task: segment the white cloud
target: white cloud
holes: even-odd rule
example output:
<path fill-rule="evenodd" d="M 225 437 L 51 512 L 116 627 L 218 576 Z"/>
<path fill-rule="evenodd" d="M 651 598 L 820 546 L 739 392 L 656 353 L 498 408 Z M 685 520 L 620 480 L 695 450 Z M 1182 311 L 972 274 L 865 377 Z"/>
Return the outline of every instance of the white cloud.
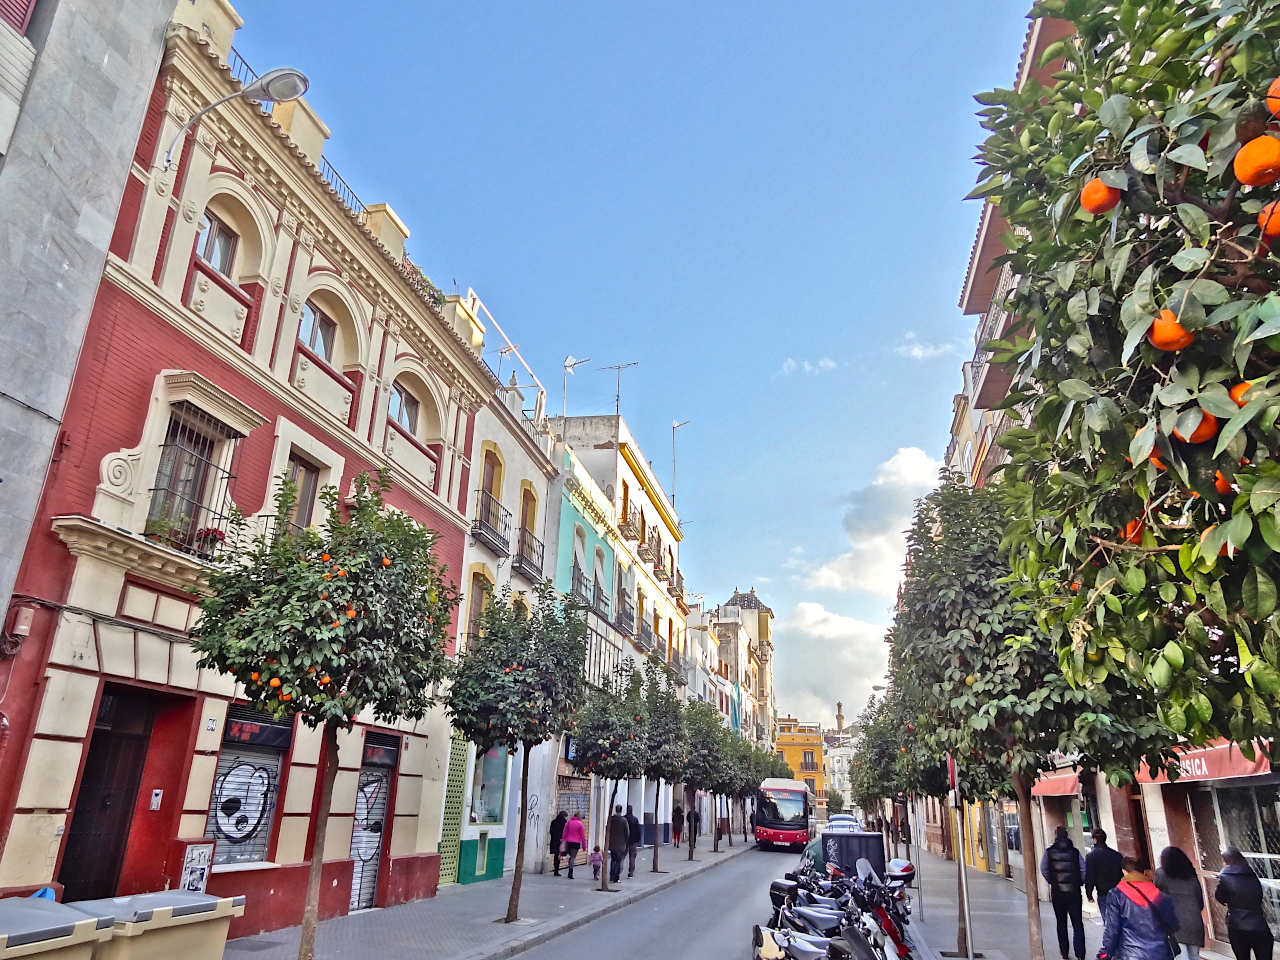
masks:
<path fill-rule="evenodd" d="M 933 343 L 921 340 L 915 332 L 908 330 L 904 335 L 902 342 L 894 347 L 894 352 L 901 356 L 918 361 L 924 361 L 952 353 L 956 347 L 955 342 L 945 343 Z"/>
<path fill-rule="evenodd" d="M 789 356 L 784 359 L 775 375 L 788 376 L 797 372 L 801 372 L 807 375 L 811 375 L 829 372 L 836 369 L 839 365 L 836 361 L 828 356 L 823 356 L 816 360 L 798 359 Z"/>
<path fill-rule="evenodd" d="M 777 711 L 828 726 L 833 725 L 836 701 L 843 701 L 845 716 L 856 716 L 870 693 L 872 685 L 882 682 L 887 668 L 887 646 L 882 642 L 887 628 L 831 611 L 818 602 L 801 601 L 789 615 L 774 624 L 774 642 L 777 650 L 775 683 Z"/>
<path fill-rule="evenodd" d="M 857 591 L 891 599 L 896 595 L 906 548 L 905 533 L 910 524 L 915 501 L 934 487 L 941 464 L 916 447 L 901 448 L 889 459 L 877 467 L 869 485 L 854 491 L 848 496 L 843 525 L 850 542 L 850 550 L 810 569 L 807 580 L 809 587 L 847 592 Z"/>

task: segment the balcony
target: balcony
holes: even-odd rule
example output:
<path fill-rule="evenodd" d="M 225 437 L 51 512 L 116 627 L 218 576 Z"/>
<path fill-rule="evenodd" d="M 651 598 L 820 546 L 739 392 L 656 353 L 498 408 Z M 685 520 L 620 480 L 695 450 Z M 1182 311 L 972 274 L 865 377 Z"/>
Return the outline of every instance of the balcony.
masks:
<path fill-rule="evenodd" d="M 626 540 L 639 540 L 642 532 L 637 509 L 632 505 L 628 504 L 620 516 L 618 525 L 619 531 Z"/>
<path fill-rule="evenodd" d="M 674 647 L 671 651 L 669 664 L 674 673 L 677 684 L 682 686 L 687 685 L 688 681 L 685 670 L 689 663 Z"/>
<path fill-rule="evenodd" d="M 510 555 L 510 537 L 511 515 L 492 494 L 481 489 L 477 496 L 476 516 L 471 529 L 472 536 L 499 556 L 504 557 Z"/>
<path fill-rule="evenodd" d="M 672 576 L 665 557 L 660 555 L 654 562 L 654 572 L 655 578 L 661 582 L 668 582 L 672 580 Z"/>
<path fill-rule="evenodd" d="M 655 634 L 652 625 L 645 621 L 641 621 L 638 638 L 638 646 L 647 651 L 651 651 L 655 648 L 656 642 Z"/>
<path fill-rule="evenodd" d="M 610 599 L 605 589 L 598 579 L 593 582 L 592 599 L 592 609 L 604 619 L 609 619 L 610 615 Z"/>
<path fill-rule="evenodd" d="M 660 542 L 656 525 L 648 528 L 647 535 L 639 543 L 636 549 L 636 554 L 641 561 L 655 562 L 661 554 Z"/>
<path fill-rule="evenodd" d="M 513 571 L 523 576 L 528 580 L 534 583 L 541 581 L 543 574 L 544 544 L 529 531 L 522 529 L 519 534 L 517 551 L 513 560 Z"/>
<path fill-rule="evenodd" d="M 814 761 L 803 761 L 800 766 L 802 772 L 817 772 L 820 766 Z"/>
<path fill-rule="evenodd" d="M 572 568 L 571 581 L 571 595 L 586 605 L 591 603 L 591 586 L 584 572 L 575 562 Z"/>
<path fill-rule="evenodd" d="M 675 599 L 682 600 L 684 596 L 684 582 L 682 572 L 677 568 L 672 576 L 668 590 L 669 594 Z"/>
<path fill-rule="evenodd" d="M 628 637 L 633 636 L 635 631 L 635 607 L 628 594 L 624 593 L 619 598 L 617 617 L 615 623 L 617 630 Z"/>

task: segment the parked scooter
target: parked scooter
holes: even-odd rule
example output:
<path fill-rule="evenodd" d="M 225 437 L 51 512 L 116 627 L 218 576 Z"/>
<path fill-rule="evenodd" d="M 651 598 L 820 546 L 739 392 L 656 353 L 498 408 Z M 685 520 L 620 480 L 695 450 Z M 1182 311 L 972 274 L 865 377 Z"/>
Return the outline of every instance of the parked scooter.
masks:
<path fill-rule="evenodd" d="M 855 956 L 838 940 L 807 935 L 794 930 L 765 928 L 755 924 L 753 931 L 753 960 L 855 960 Z"/>

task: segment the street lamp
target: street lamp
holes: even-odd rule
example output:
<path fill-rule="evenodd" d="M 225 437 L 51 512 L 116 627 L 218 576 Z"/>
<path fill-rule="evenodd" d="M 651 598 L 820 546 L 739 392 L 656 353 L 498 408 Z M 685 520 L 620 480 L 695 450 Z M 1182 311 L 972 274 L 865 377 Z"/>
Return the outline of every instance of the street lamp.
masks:
<path fill-rule="evenodd" d="M 240 90 L 216 101 L 193 114 L 176 133 L 164 157 L 163 169 L 167 171 L 174 163 L 173 154 L 178 143 L 190 128 L 203 116 L 222 104 L 238 98 L 263 102 L 288 102 L 301 97 L 309 88 L 309 80 L 301 71 L 290 67 L 281 67 L 268 71 Z"/>

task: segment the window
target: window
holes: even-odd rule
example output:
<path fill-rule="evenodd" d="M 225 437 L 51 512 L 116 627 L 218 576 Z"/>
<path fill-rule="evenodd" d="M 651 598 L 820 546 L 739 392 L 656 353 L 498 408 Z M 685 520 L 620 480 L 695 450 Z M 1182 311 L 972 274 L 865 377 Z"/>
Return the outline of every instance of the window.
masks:
<path fill-rule="evenodd" d="M 173 548 L 208 556 L 224 541 L 231 506 L 230 485 L 234 477 L 229 468 L 235 451 L 226 444 L 239 436 L 213 417 L 185 400 L 173 406 L 161 453 L 144 533 L 149 539 Z"/>
<path fill-rule="evenodd" d="M 805 778 L 804 782 L 805 782 L 810 792 L 816 792 L 816 784 L 814 778 Z"/>
<path fill-rule="evenodd" d="M 216 840 L 214 864 L 259 862 L 267 860 L 283 757 L 291 742 L 291 725 L 275 722 L 268 714 L 232 704 L 228 711 L 221 752 L 218 759 L 205 836 Z"/>
<path fill-rule="evenodd" d="M 295 454 L 290 454 L 287 468 L 289 479 L 296 485 L 297 495 L 290 518 L 290 525 L 295 533 L 311 526 L 319 480 L 319 469 Z"/>
<path fill-rule="evenodd" d="M 196 255 L 213 269 L 224 276 L 231 278 L 238 235 L 219 218 L 206 210 L 200 220 L 195 248 Z"/>
<path fill-rule="evenodd" d="M 469 821 L 473 824 L 493 824 L 503 822 L 507 766 L 507 752 L 504 746 L 495 746 L 482 755 L 477 756 L 473 775 Z"/>
<path fill-rule="evenodd" d="M 397 382 L 393 384 L 388 407 L 388 417 L 411 435 L 416 434 L 419 405 L 417 400 L 401 383 Z"/>
<path fill-rule="evenodd" d="M 477 637 L 481 629 L 481 618 L 489 596 L 493 588 L 489 580 L 482 573 L 474 573 L 472 577 L 468 600 L 468 608 L 467 633 L 468 637 Z"/>
<path fill-rule="evenodd" d="M 336 328 L 336 323 L 309 300 L 303 306 L 297 341 L 328 363 L 332 363 Z"/>

